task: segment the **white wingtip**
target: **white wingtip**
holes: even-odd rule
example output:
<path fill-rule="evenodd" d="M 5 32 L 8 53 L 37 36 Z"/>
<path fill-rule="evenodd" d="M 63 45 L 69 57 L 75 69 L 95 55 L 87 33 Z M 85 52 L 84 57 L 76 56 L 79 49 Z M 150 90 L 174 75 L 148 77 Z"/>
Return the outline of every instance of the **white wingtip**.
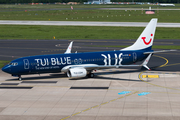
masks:
<path fill-rule="evenodd" d="M 151 70 L 147 65 L 152 55 L 152 53 L 148 55 L 148 56 L 142 64 L 142 67 L 143 65 L 146 69 Z"/>
<path fill-rule="evenodd" d="M 144 65 L 142 66 L 149 70 L 152 70 L 146 65 Z"/>

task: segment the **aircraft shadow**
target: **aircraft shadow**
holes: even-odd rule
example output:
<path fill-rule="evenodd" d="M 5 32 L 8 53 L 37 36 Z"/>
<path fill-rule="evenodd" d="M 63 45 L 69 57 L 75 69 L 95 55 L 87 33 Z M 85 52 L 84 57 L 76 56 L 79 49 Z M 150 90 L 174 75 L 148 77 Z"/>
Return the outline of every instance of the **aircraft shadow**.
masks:
<path fill-rule="evenodd" d="M 96 79 L 100 79 L 107 80 L 115 80 L 126 81 L 130 81 L 143 82 L 141 80 L 129 79 L 119 78 L 105 77 L 100 76 L 96 75 L 98 76 L 94 78 Z"/>
<path fill-rule="evenodd" d="M 67 75 L 65 74 L 49 74 L 51 75 L 43 76 L 29 77 L 23 77 L 22 75 L 22 81 L 29 80 L 44 80 L 56 78 L 67 78 Z M 18 78 L 13 78 L 15 79 L 8 79 L 5 81 L 19 81 Z"/>
<path fill-rule="evenodd" d="M 119 74 L 130 73 L 141 72 L 145 70 L 146 70 L 146 69 L 142 67 L 143 68 L 135 70 L 132 70 L 128 71 L 130 70 L 124 71 L 107 71 L 94 73 L 95 75 L 95 79 L 102 79 L 111 80 L 115 80 L 130 81 L 142 81 L 140 80 L 135 80 L 127 79 L 119 78 L 103 77 L 98 75 L 106 75 L 115 74 Z M 22 81 L 31 80 L 44 80 L 56 78 L 67 78 L 67 75 L 65 74 L 59 73 L 55 73 L 57 74 L 50 74 L 45 76 L 25 77 L 22 76 Z M 90 79 L 87 77 L 83 77 L 85 78 L 73 78 L 68 80 L 79 80 Z M 18 78 L 13 78 L 15 79 L 8 79 L 5 81 L 19 81 Z"/>
<path fill-rule="evenodd" d="M 114 74 L 118 74 L 131 73 L 140 72 L 144 70 L 138 69 L 140 70 L 136 70 L 124 71 L 108 71 L 95 73 L 95 74 L 100 75 Z"/>
<path fill-rule="evenodd" d="M 140 80 L 130 79 L 118 78 L 106 77 L 100 76 L 98 75 L 103 75 L 118 74 L 131 73 L 140 72 L 146 70 L 144 68 L 140 68 L 142 69 L 127 71 L 110 71 L 100 72 L 94 73 L 95 75 L 94 79 L 102 79 L 106 80 L 104 79 L 109 80 L 115 80 L 128 81 L 132 81 L 143 82 Z M 75 79 L 76 78 L 72 79 L 69 80 L 80 80 L 78 81 L 86 79 L 91 79 L 87 77 L 84 78 L 81 78 Z"/>

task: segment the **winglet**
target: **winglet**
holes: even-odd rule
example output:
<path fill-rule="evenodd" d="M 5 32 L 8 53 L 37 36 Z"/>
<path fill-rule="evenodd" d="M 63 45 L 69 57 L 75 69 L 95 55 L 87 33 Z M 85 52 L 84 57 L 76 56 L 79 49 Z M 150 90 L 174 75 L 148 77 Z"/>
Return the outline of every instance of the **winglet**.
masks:
<path fill-rule="evenodd" d="M 73 40 L 69 45 L 65 53 L 63 54 L 67 54 L 71 53 L 71 51 L 73 42 Z"/>
<path fill-rule="evenodd" d="M 147 65 L 152 55 L 152 53 L 148 55 L 148 56 L 142 64 L 142 67 L 143 65 L 146 69 L 151 70 Z"/>

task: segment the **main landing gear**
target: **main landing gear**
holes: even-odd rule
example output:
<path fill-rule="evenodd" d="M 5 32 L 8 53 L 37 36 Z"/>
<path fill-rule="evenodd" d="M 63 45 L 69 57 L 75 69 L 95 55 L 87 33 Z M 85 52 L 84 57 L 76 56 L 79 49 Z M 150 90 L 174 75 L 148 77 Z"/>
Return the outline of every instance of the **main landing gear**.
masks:
<path fill-rule="evenodd" d="M 90 78 L 94 78 L 94 74 L 92 73 L 91 73 L 87 75 L 89 79 Z"/>

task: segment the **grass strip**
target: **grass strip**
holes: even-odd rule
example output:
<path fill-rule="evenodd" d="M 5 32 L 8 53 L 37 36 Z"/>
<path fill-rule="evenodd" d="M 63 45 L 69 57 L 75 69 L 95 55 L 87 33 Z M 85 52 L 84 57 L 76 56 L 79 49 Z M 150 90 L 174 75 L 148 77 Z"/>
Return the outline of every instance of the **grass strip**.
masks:
<path fill-rule="evenodd" d="M 144 27 L 111 27 L 101 26 L 103 27 L 95 26 L 44 26 L 34 25 L 30 26 L 26 25 L 0 25 L 0 39 L 53 39 L 54 35 L 56 39 L 137 39 L 142 31 L 143 31 Z M 180 37 L 180 29 L 178 28 L 161 28 L 157 27 L 156 32 L 155 39 L 179 39 Z"/>
<path fill-rule="evenodd" d="M 172 45 L 174 46 L 168 45 L 170 46 L 158 45 L 153 45 L 152 48 L 155 49 L 178 49 L 179 51 L 180 47 L 180 46 L 177 46 L 175 45 L 176 46 Z M 118 48 L 124 48 L 129 46 L 127 45 L 123 45 L 125 46 L 119 45 L 109 45 L 111 46 L 105 45 L 90 45 L 87 47 L 105 47 Z"/>
<path fill-rule="evenodd" d="M 154 11 L 157 13 L 151 15 L 145 14 L 145 9 L 142 13 L 142 8 L 141 6 L 140 10 L 94 10 L 90 9 L 84 10 L 73 10 L 73 11 L 69 9 L 70 10 L 51 10 L 47 9 L 41 10 L 43 9 L 35 10 L 21 10 L 1 9 L 0 14 L 0 20 L 32 20 L 51 21 L 99 21 L 118 22 L 148 22 L 153 18 L 158 18 L 158 22 L 162 22 L 179 23 L 180 15 L 179 17 L 180 11 L 180 10 L 158 10 Z"/>
<path fill-rule="evenodd" d="M 140 5 L 136 4 L 118 4 L 120 5 L 116 4 L 84 4 L 72 5 L 68 5 L 54 4 L 48 4 L 48 6 L 45 2 L 45 4 L 41 5 L 43 4 L 34 5 L 28 4 L 18 4 L 20 5 L 14 4 L 0 4 L 0 8 L 3 9 L 12 9 L 10 10 L 17 9 L 48 9 L 55 8 L 53 9 L 57 8 L 55 9 L 62 8 L 66 8 L 71 9 L 71 6 L 75 7 L 74 8 L 74 9 L 79 8 L 87 8 L 85 9 L 92 8 L 150 8 L 148 7 L 154 8 L 165 9 L 163 8 L 171 9 L 169 8 L 174 9 L 178 9 L 180 6 L 180 4 L 175 4 L 175 7 L 162 7 L 158 5 L 152 5 L 144 4 Z"/>
<path fill-rule="evenodd" d="M 10 62 L 8 61 L 6 61 L 0 60 L 0 68 L 1 68 L 8 63 Z"/>

